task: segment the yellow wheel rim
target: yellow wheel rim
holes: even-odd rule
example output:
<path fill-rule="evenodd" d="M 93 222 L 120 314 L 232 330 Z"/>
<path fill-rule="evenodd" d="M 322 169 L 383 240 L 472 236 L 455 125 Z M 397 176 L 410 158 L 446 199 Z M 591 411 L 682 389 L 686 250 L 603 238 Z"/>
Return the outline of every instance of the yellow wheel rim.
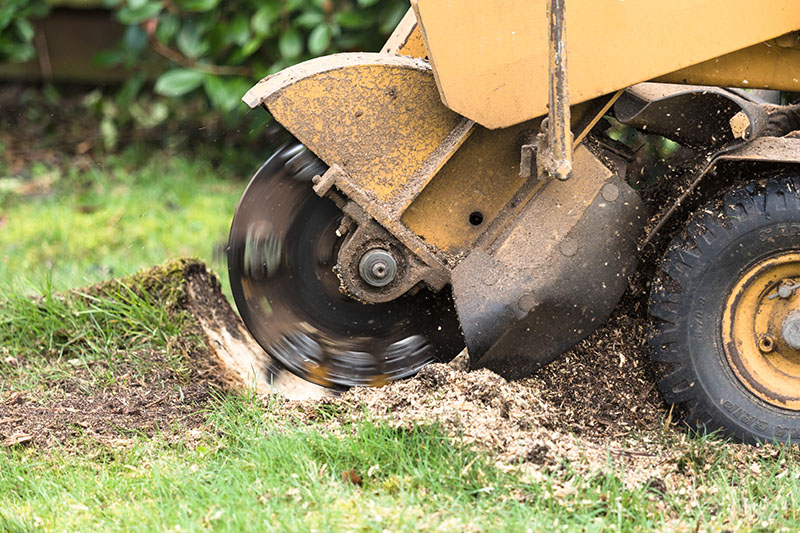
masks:
<path fill-rule="evenodd" d="M 722 335 L 723 347 L 730 366 L 743 385 L 761 399 L 775 406 L 800 412 L 800 253 L 789 252 L 760 261 L 740 278 L 727 298 L 722 319 Z"/>

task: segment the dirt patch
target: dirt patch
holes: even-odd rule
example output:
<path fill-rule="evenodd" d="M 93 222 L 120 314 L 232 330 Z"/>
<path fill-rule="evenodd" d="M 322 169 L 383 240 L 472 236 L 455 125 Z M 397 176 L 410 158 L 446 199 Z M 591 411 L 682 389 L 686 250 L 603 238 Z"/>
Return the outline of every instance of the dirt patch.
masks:
<path fill-rule="evenodd" d="M 424 368 L 416 377 L 379 388 L 354 388 L 338 398 L 279 369 L 252 340 L 222 294 L 217 278 L 199 261 L 175 261 L 121 281 L 136 290 L 156 295 L 166 308 L 189 314 L 183 336 L 166 350 L 127 354 L 133 360 L 146 361 L 149 371 L 141 372 L 141 365 L 93 363 L 91 368 L 76 367 L 67 377 L 51 383 L 47 394 L 13 391 L 0 394 L 0 443 L 9 446 L 48 446 L 81 438 L 117 443 L 135 434 L 155 435 L 165 438 L 185 438 L 188 433 L 206 431 L 204 413 L 215 394 L 252 387 L 271 401 L 273 393 L 302 401 L 287 401 L 279 414 L 336 430 L 358 418 L 375 418 L 400 427 L 439 422 L 455 440 L 490 452 L 502 469 L 521 469 L 536 478 L 565 466 L 586 477 L 614 465 L 630 486 L 652 486 L 658 492 L 682 490 L 703 469 L 702 458 L 710 454 L 745 472 L 757 467 L 759 459 L 785 453 L 773 446 L 758 448 L 735 444 L 699 443 L 675 426 L 657 391 L 645 341 L 647 325 L 641 290 L 636 290 L 622 302 L 610 320 L 593 335 L 531 378 L 511 383 L 488 370 L 468 371 L 465 353 L 448 365 L 436 364 Z M 113 383 L 99 386 L 88 378 L 106 372 Z M 112 281 L 88 289 L 97 295 L 120 282 Z M 184 365 L 175 366 L 168 357 L 180 353 Z"/>
<path fill-rule="evenodd" d="M 179 314 L 185 318 L 182 334 L 162 350 L 142 350 L 117 354 L 113 361 L 68 361 L 58 378 L 48 379 L 35 391 L 15 390 L 12 382 L 0 396 L 0 446 L 33 445 L 48 446 L 65 443 L 79 437 L 110 442 L 134 435 L 153 435 L 158 433 L 170 439 L 201 428 L 205 422 L 204 412 L 215 394 L 252 387 L 262 394 L 278 392 L 287 397 L 319 397 L 329 394 L 325 390 L 279 370 L 249 335 L 221 292 L 219 281 L 202 262 L 178 259 L 124 279 L 107 281 L 76 292 L 98 296 L 116 294 L 120 283 L 138 293 L 145 293 L 163 305 L 171 316 Z M 36 369 L 35 357 L 11 357 L 6 363 Z M 43 360 L 53 355 L 41 354 Z"/>
<path fill-rule="evenodd" d="M 157 432 L 169 438 L 202 427 L 205 421 L 202 411 L 211 397 L 214 388 L 213 383 L 200 379 L 194 379 L 187 383 L 168 372 L 162 372 L 160 376 L 150 375 L 147 380 L 131 376 L 128 381 L 121 375 L 120 384 L 109 387 L 86 387 L 79 376 L 53 385 L 58 390 L 43 396 L 30 393 L 12 392 L 0 398 L 0 443 L 12 445 L 33 443 L 42 446 L 63 444 L 80 437 L 109 444 L 134 435 L 154 436 Z M 136 354 L 140 357 L 148 354 Z"/>

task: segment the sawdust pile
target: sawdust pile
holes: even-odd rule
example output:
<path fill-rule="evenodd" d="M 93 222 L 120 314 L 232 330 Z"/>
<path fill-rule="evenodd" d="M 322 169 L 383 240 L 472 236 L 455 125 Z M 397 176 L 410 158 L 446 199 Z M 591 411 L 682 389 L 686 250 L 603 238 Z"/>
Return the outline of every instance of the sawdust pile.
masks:
<path fill-rule="evenodd" d="M 695 446 L 703 446 L 676 425 L 657 391 L 645 341 L 647 321 L 637 302 L 629 299 L 622 303 L 606 325 L 585 341 L 533 377 L 512 383 L 488 370 L 467 371 L 465 354 L 448 364 L 435 364 L 424 368 L 416 377 L 377 389 L 355 388 L 338 398 L 292 403 L 287 406 L 300 420 L 322 423 L 334 432 L 355 419 L 369 417 L 400 427 L 438 423 L 458 442 L 489 452 L 500 469 L 524 471 L 536 480 L 567 465 L 584 478 L 613 468 L 629 487 L 647 486 L 657 492 L 684 492 L 698 472 L 694 464 Z M 724 457 L 730 469 L 749 472 L 762 457 L 775 457 L 781 453 L 777 447 L 754 448 L 746 445 L 713 443 L 714 453 Z M 556 490 L 570 491 L 569 481 Z"/>
<path fill-rule="evenodd" d="M 665 413 L 662 402 L 655 389 L 643 356 L 642 324 L 626 315 L 614 319 L 611 324 L 535 376 L 521 381 L 508 381 L 488 370 L 466 371 L 466 354 L 447 365 L 437 364 L 426 367 L 413 379 L 396 383 L 380 389 L 355 388 L 342 397 L 342 401 L 365 405 L 378 416 L 424 420 L 427 415 L 457 430 L 468 440 L 482 443 L 499 450 L 505 459 L 511 461 L 543 459 L 541 444 L 531 437 L 538 432 L 551 433 L 550 441 L 561 441 L 565 435 L 573 435 L 586 441 L 602 443 L 638 431 L 645 431 L 662 425 Z M 632 336 L 633 343 L 625 343 L 621 337 Z"/>
<path fill-rule="evenodd" d="M 487 369 L 468 371 L 465 353 L 449 364 L 435 364 L 425 367 L 416 377 L 377 389 L 356 387 L 340 397 L 290 404 L 289 408 L 307 420 L 322 421 L 333 428 L 359 417 L 373 417 L 403 427 L 421 423 L 438 423 L 461 442 L 493 453 L 502 468 L 524 467 L 533 470 L 556 467 L 564 461 L 585 464 L 587 472 L 606 466 L 608 452 L 624 463 L 636 463 L 641 475 L 629 477 L 632 483 L 642 483 L 659 475 L 653 468 L 639 468 L 665 462 L 664 447 L 660 445 L 666 410 L 653 384 L 644 343 L 645 320 L 620 310 L 604 328 L 531 378 L 511 383 Z M 337 406 L 333 420 L 321 406 Z"/>

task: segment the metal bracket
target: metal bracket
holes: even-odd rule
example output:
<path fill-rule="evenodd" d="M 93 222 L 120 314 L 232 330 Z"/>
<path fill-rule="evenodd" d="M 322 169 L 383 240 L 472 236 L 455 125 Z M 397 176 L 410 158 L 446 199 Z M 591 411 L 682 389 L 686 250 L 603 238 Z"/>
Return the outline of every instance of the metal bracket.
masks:
<path fill-rule="evenodd" d="M 337 231 L 340 236 L 348 235 L 338 254 L 343 276 L 352 279 L 344 283 L 348 293 L 365 302 L 377 303 L 391 300 L 403 294 L 420 281 L 424 281 L 433 291 L 440 291 L 450 281 L 450 271 L 445 262 L 419 237 L 397 219 L 382 211 L 381 206 L 371 203 L 365 193 L 352 185 L 352 179 L 338 164 L 332 164 L 324 174 L 313 177 L 313 189 L 318 196 L 331 199 L 342 211 L 345 217 Z M 369 243 L 379 242 L 393 249 L 398 258 L 402 256 L 403 267 L 396 281 L 379 291 L 352 280 L 358 277 L 357 260 L 353 267 L 347 259 L 354 257 L 359 258 Z M 366 211 L 362 205 L 369 205 L 373 212 Z"/>
<path fill-rule="evenodd" d="M 520 176 L 524 178 L 528 178 L 532 176 L 535 161 L 536 161 L 537 148 L 536 144 L 525 144 L 521 146 L 520 171 Z"/>

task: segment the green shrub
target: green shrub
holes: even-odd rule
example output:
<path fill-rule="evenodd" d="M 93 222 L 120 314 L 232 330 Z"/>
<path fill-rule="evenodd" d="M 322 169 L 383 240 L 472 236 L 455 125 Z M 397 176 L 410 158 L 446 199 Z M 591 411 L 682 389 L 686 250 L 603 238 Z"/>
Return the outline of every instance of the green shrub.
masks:
<path fill-rule="evenodd" d="M 34 38 L 34 29 L 29 18 L 42 16 L 47 13 L 48 7 L 45 0 L 1 0 L 0 5 L 0 62 L 12 61 L 14 62 L 25 61 L 35 56 Z"/>
<path fill-rule="evenodd" d="M 120 21 L 129 26 L 122 52 L 116 59 L 135 58 L 150 44 L 152 49 L 169 60 L 174 66 L 162 74 L 155 83 L 155 92 L 167 96 L 180 96 L 201 87 L 216 108 L 229 112 L 238 106 L 241 94 L 257 79 L 305 59 L 342 50 L 378 48 L 408 7 L 406 2 L 395 0 L 379 3 L 375 0 L 361 0 L 357 3 L 326 0 L 245 0 L 221 2 L 217 0 L 130 0 L 117 2 L 117 15 Z"/>
<path fill-rule="evenodd" d="M 99 67 L 127 66 L 134 74 L 123 89 L 122 96 L 126 104 L 145 87 L 148 76 L 155 78 L 154 93 L 168 97 L 180 97 L 196 91 L 204 92 L 213 108 L 227 113 L 242 109 L 240 97 L 256 80 L 307 58 L 340 51 L 378 49 L 408 8 L 407 0 L 102 0 L 127 29 L 118 47 L 103 52 L 94 59 Z M 0 60 L 24 61 L 31 58 L 35 51 L 32 42 L 34 32 L 29 17 L 45 15 L 47 8 L 45 0 L 4 0 L 0 5 Z M 164 60 L 159 62 L 146 61 L 154 56 Z M 147 65 L 147 74 L 140 71 L 143 64 Z"/>

